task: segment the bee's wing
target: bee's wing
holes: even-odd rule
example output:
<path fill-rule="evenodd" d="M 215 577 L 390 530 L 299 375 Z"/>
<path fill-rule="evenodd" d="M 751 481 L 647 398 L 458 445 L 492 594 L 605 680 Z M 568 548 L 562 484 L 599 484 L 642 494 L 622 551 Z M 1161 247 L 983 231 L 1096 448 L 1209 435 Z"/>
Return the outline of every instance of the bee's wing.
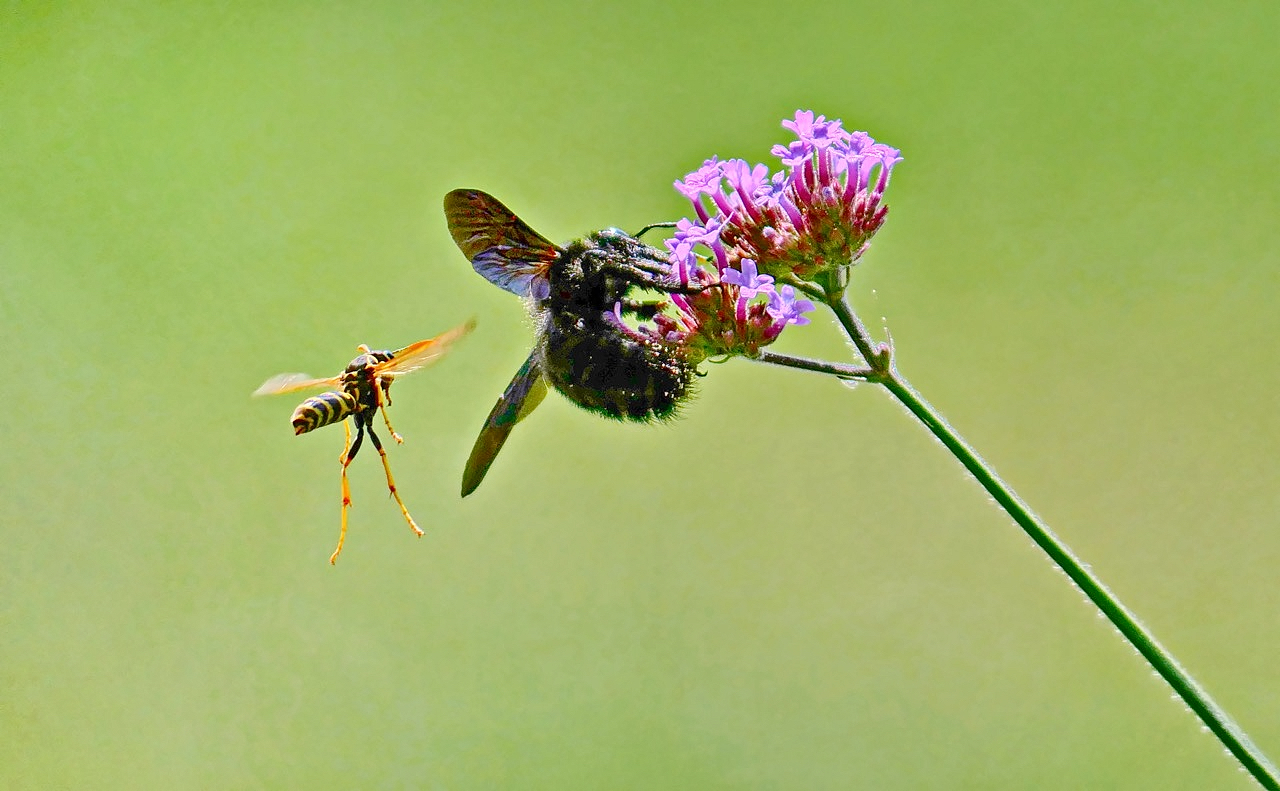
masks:
<path fill-rule="evenodd" d="M 270 378 L 251 394 L 255 396 L 282 394 L 312 388 L 336 388 L 341 386 L 341 376 L 320 379 L 312 378 L 306 373 L 283 373 Z"/>
<path fill-rule="evenodd" d="M 474 317 L 467 322 L 430 339 L 417 342 L 392 353 L 392 359 L 375 365 L 375 373 L 380 376 L 397 376 L 417 370 L 433 363 L 446 353 L 455 342 L 471 332 L 476 324 Z"/>
<path fill-rule="evenodd" d="M 547 386 L 535 358 L 536 351 L 524 363 L 490 412 L 467 460 L 463 476 L 461 492 L 464 498 L 477 488 L 515 425 L 533 411 L 546 395 Z"/>
<path fill-rule="evenodd" d="M 494 284 L 520 296 L 544 300 L 550 289 L 547 274 L 552 264 L 562 252 L 560 248 L 536 232 L 494 197 L 478 190 L 459 189 L 449 192 L 444 199 L 444 209 L 448 226 L 453 239 L 477 272 Z"/>

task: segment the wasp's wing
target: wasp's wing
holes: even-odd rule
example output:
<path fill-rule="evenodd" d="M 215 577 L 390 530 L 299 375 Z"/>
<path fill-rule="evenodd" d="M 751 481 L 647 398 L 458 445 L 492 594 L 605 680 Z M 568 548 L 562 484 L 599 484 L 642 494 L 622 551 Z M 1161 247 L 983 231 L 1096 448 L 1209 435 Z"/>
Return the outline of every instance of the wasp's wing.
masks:
<path fill-rule="evenodd" d="M 380 376 L 396 376 L 411 372 L 431 364 L 448 352 L 452 345 L 473 330 L 477 322 L 472 319 L 465 323 L 432 338 L 415 343 L 394 352 L 391 359 L 375 366 L 375 373 Z"/>
<path fill-rule="evenodd" d="M 535 358 L 535 354 L 531 353 L 490 412 L 467 460 L 463 476 L 461 493 L 464 498 L 477 488 L 515 425 L 535 409 L 546 395 L 547 386 Z"/>
<path fill-rule="evenodd" d="M 494 197 L 478 190 L 459 189 L 449 192 L 444 198 L 444 210 L 452 238 L 479 274 L 496 285 L 520 296 L 544 299 L 549 293 L 548 270 L 563 251 L 531 228 Z"/>
<path fill-rule="evenodd" d="M 320 379 L 312 378 L 307 374 L 301 373 L 283 373 L 270 378 L 251 394 L 257 396 L 288 393 L 311 388 L 335 388 L 341 386 L 341 376 Z"/>

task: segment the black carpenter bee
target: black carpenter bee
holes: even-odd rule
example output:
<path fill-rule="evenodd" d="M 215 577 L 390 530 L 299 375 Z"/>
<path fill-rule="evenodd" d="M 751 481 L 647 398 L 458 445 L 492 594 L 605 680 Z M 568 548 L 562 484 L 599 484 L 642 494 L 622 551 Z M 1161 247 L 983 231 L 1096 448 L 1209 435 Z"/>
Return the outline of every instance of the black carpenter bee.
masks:
<path fill-rule="evenodd" d="M 668 293 L 689 293 L 694 289 L 671 282 L 666 254 L 615 228 L 596 231 L 561 248 L 537 233 L 495 198 L 479 190 L 453 190 L 443 200 L 451 236 L 478 272 L 492 283 L 527 299 L 538 335 L 533 349 L 486 419 L 467 462 L 462 483 L 463 497 L 476 489 L 514 426 L 542 401 L 548 383 L 577 405 L 610 418 L 645 422 L 670 418 L 690 392 L 695 370 L 677 346 L 629 327 L 622 319 L 623 314 L 650 320 L 661 310 L 663 302 L 632 300 L 629 295 L 636 289 Z"/>

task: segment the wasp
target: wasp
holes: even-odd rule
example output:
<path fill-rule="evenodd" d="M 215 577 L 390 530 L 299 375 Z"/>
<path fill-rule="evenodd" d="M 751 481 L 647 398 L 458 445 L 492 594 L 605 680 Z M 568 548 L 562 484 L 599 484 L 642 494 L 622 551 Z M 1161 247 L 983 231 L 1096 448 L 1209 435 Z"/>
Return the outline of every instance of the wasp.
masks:
<path fill-rule="evenodd" d="M 365 344 L 358 347 L 359 355 L 337 376 L 326 378 L 311 378 L 308 374 L 286 373 L 271 378 L 255 391 L 254 395 L 282 394 L 313 388 L 329 388 L 326 392 L 308 398 L 294 410 L 291 420 L 296 436 L 342 421 L 346 434 L 346 442 L 340 459 L 342 503 L 340 537 L 329 563 L 334 564 L 342 550 L 347 530 L 348 510 L 352 503 L 348 481 L 347 468 L 360 450 L 366 432 L 381 458 L 390 492 L 410 528 L 419 536 L 423 534 L 399 495 L 385 450 L 373 427 L 375 413 L 380 411 L 391 437 L 399 444 L 404 440 L 392 427 L 386 409 L 391 403 L 389 392 L 392 383 L 398 377 L 432 364 L 447 352 L 451 346 L 474 328 L 475 322 L 471 320 L 431 339 L 426 339 L 394 351 L 372 350 Z M 355 423 L 356 435 L 353 442 L 351 435 L 351 423 Z"/>
<path fill-rule="evenodd" d="M 468 495 L 477 488 L 512 429 L 544 399 L 548 384 L 580 407 L 614 419 L 646 422 L 670 418 L 690 392 L 696 370 L 677 346 L 631 328 L 621 320 L 624 314 L 651 320 L 663 307 L 664 302 L 631 299 L 633 289 L 668 293 L 692 293 L 692 288 L 671 282 L 667 255 L 614 227 L 593 233 L 560 247 L 541 236 L 495 198 L 479 190 L 460 189 L 445 195 L 444 209 L 451 236 L 478 273 L 495 285 L 526 299 L 537 330 L 534 348 L 488 415 L 465 466 L 461 494 Z"/>

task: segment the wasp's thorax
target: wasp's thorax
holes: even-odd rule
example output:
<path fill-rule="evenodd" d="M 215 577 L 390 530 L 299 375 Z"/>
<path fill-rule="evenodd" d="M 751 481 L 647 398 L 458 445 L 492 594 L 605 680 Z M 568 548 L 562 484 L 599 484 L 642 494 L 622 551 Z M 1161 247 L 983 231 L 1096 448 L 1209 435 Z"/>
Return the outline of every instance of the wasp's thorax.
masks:
<path fill-rule="evenodd" d="M 385 362 L 393 358 L 393 354 L 389 351 L 383 350 L 374 351 L 362 346 L 361 349 L 362 353 L 352 360 L 343 372 L 349 374 L 361 372 L 366 372 L 378 363 Z"/>
<path fill-rule="evenodd" d="M 372 373 L 375 365 L 393 358 L 390 351 L 364 351 L 351 361 L 344 371 L 342 378 L 342 389 L 325 392 L 307 399 L 295 409 L 291 421 L 296 435 L 339 422 L 354 414 L 363 413 L 370 415 L 376 410 L 378 401 L 374 388 L 381 386 L 385 395 L 390 387 L 390 379 L 378 383 Z"/>

